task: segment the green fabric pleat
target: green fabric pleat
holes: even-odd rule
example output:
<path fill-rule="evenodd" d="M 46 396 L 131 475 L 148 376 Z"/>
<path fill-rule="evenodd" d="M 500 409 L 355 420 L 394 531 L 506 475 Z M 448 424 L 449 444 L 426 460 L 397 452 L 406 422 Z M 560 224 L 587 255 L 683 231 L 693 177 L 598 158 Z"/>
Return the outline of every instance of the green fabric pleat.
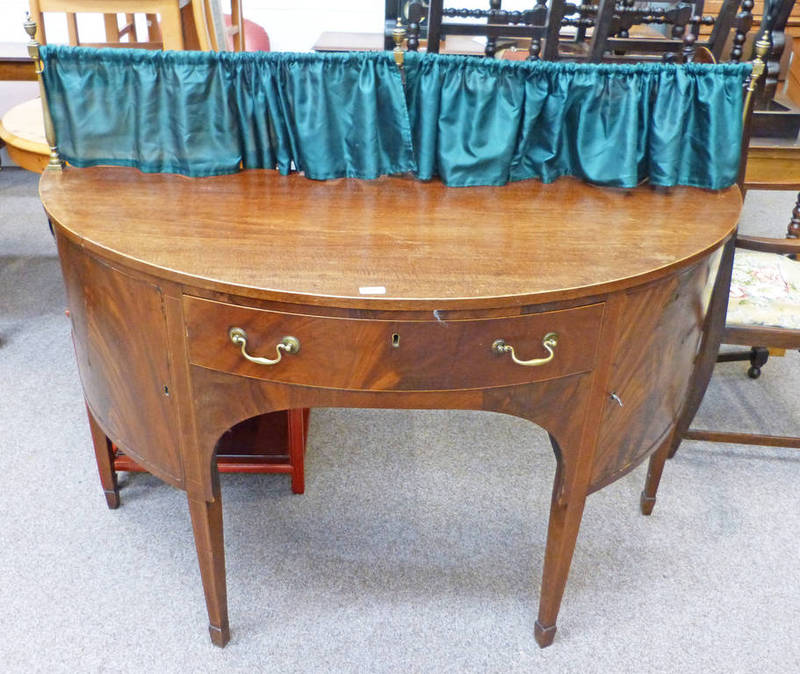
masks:
<path fill-rule="evenodd" d="M 548 183 L 565 174 L 603 185 L 631 187 L 648 178 L 654 184 L 668 186 L 679 184 L 715 189 L 727 187 L 737 180 L 741 142 L 742 86 L 750 70 L 750 65 L 590 64 L 504 61 L 412 53 L 406 55 L 407 95 L 419 178 L 426 179 L 438 175 L 449 185 L 500 185 L 509 181 L 536 178 Z"/>
<path fill-rule="evenodd" d="M 296 168 L 315 180 L 343 177 L 373 178 L 386 174 L 410 172 L 415 169 L 401 77 L 390 54 L 329 54 L 174 52 L 42 46 L 47 95 L 61 155 L 76 167 L 103 164 L 134 166 L 146 172 L 167 172 L 195 176 L 225 174 L 248 168 L 277 168 L 283 175 Z"/>
<path fill-rule="evenodd" d="M 500 61 L 470 57 L 406 53 L 405 84 L 389 52 L 337 54 L 166 52 L 45 46 L 41 48 L 46 89 L 61 156 L 76 166 L 107 164 L 133 166 L 147 172 L 169 172 L 195 176 L 222 174 L 250 168 L 274 168 L 285 174 L 297 169 L 313 180 L 344 177 L 373 178 L 388 174 L 411 173 L 424 180 L 439 176 L 448 186 L 493 185 L 530 178 L 549 182 L 565 174 L 600 184 L 629 187 L 646 179 L 663 187 L 679 184 L 718 189 L 734 184 L 738 173 L 741 132 L 742 86 L 750 65 L 620 65 Z"/>

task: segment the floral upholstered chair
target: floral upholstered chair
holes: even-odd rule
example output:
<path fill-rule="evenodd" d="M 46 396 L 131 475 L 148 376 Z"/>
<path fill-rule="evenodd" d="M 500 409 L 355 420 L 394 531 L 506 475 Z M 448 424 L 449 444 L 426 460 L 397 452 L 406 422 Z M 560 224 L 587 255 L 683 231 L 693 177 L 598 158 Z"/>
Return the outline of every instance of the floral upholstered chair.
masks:
<path fill-rule="evenodd" d="M 750 355 L 743 357 L 739 354 L 722 354 L 718 361 L 751 359 L 749 376 L 757 378 L 768 353 L 767 347 L 783 349 L 800 349 L 800 261 L 793 258 L 800 254 L 800 238 L 775 239 L 739 236 L 736 241 L 727 310 L 721 341 L 725 344 L 751 346 Z M 800 437 L 737 433 L 690 429 L 683 433 L 683 438 L 747 444 L 800 448 Z M 796 207 L 794 220 L 799 213 Z M 789 233 L 793 234 L 791 223 Z"/>
<path fill-rule="evenodd" d="M 727 316 L 727 325 L 732 330 L 749 326 L 757 328 L 775 328 L 800 331 L 800 262 L 783 255 L 740 247 L 735 254 Z"/>

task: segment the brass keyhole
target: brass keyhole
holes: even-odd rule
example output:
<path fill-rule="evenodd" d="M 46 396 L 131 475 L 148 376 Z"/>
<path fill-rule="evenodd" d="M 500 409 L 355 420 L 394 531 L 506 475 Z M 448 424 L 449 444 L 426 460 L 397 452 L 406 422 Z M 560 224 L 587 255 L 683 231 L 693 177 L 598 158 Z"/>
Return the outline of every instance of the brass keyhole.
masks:
<path fill-rule="evenodd" d="M 400 337 L 398 333 L 393 333 L 391 339 L 391 344 L 393 348 L 398 348 L 399 346 L 400 341 Z"/>

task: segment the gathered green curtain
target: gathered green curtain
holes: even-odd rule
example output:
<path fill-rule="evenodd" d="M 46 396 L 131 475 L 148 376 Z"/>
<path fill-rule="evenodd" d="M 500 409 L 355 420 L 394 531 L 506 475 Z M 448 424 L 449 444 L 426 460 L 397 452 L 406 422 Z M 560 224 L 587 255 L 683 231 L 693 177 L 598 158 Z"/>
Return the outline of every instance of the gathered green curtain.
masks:
<path fill-rule="evenodd" d="M 39 49 L 44 63 L 44 80 L 60 154 L 70 163 L 81 167 L 103 164 L 133 166 L 147 172 L 166 172 L 197 176 L 224 174 L 251 168 L 278 169 L 283 175 L 296 168 L 315 180 L 343 177 L 370 178 L 415 170 L 401 77 L 390 54 L 331 54 L 175 52 L 43 46 Z"/>
<path fill-rule="evenodd" d="M 221 174 L 249 168 L 274 168 L 285 174 L 297 169 L 313 180 L 343 177 L 372 178 L 386 174 L 411 173 L 424 180 L 439 176 L 447 185 L 496 185 L 532 177 L 548 182 L 567 174 L 600 184 L 631 187 L 645 179 L 664 187 L 679 184 L 715 189 L 727 187 L 737 180 L 741 142 L 742 87 L 750 65 L 590 64 L 500 61 L 470 57 L 407 53 L 403 79 L 389 52 L 334 54 L 168 52 L 43 46 L 44 80 L 61 156 L 76 166 L 105 164 L 134 166 L 148 172 L 171 172 L 194 176 Z"/>
<path fill-rule="evenodd" d="M 668 186 L 679 184 L 715 189 L 727 187 L 737 180 L 741 148 L 742 86 L 750 70 L 750 65 L 596 64 L 560 62 L 520 62 L 407 53 L 407 92 L 419 177 L 425 179 L 439 174 L 447 184 L 464 185 L 500 184 L 534 177 L 548 183 L 563 175 L 573 175 L 598 184 L 630 187 L 647 178 L 654 184 Z"/>

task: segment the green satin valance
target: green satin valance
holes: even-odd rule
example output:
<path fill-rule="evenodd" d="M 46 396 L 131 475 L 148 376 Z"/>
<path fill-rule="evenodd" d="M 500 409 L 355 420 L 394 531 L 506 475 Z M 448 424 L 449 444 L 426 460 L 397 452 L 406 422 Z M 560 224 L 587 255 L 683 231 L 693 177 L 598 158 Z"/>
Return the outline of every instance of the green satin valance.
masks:
<path fill-rule="evenodd" d="M 330 54 L 171 52 L 43 46 L 44 79 L 61 155 L 77 167 L 102 164 L 133 166 L 147 172 L 166 172 L 197 176 L 233 173 L 242 168 L 275 168 L 285 175 L 294 168 L 317 180 L 344 177 L 369 178 L 415 170 L 401 77 L 391 57 L 364 54 Z"/>
<path fill-rule="evenodd" d="M 148 172 L 171 172 L 194 176 L 235 172 L 241 168 L 273 168 L 285 173 L 296 169 L 315 179 L 346 177 L 372 178 L 385 174 L 411 173 L 424 180 L 438 175 L 448 185 L 493 185 L 535 177 L 547 182 L 566 174 L 601 184 L 630 187 L 646 178 L 658 185 L 682 184 L 717 189 L 732 185 L 737 178 L 741 133 L 742 87 L 749 65 L 604 65 L 549 62 L 511 62 L 467 57 L 406 53 L 405 84 L 389 52 L 336 54 L 159 52 L 43 46 L 45 85 L 61 155 L 75 166 L 106 164 L 133 166 Z"/>
<path fill-rule="evenodd" d="M 747 65 L 590 64 L 551 62 L 520 62 L 408 54 L 407 94 L 419 177 L 426 179 L 438 174 L 449 184 L 467 185 L 498 184 L 534 177 L 548 183 L 565 174 L 602 184 L 629 187 L 648 177 L 652 184 L 667 186 L 679 184 L 718 189 L 732 185 L 737 179 L 741 143 L 742 85 L 751 67 Z"/>

